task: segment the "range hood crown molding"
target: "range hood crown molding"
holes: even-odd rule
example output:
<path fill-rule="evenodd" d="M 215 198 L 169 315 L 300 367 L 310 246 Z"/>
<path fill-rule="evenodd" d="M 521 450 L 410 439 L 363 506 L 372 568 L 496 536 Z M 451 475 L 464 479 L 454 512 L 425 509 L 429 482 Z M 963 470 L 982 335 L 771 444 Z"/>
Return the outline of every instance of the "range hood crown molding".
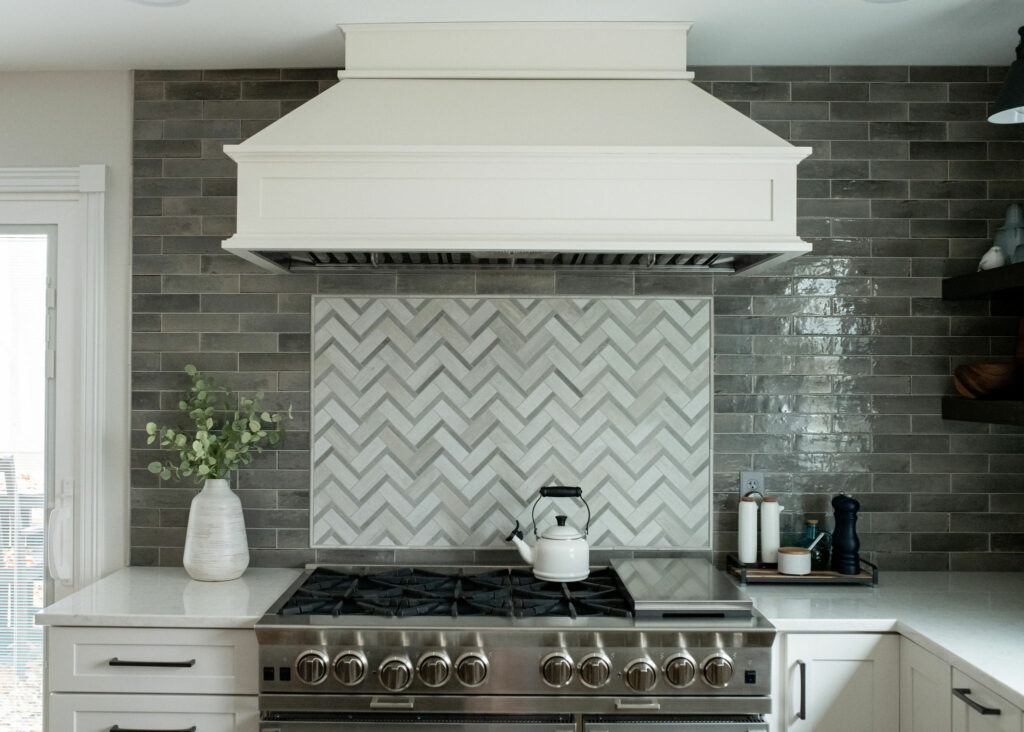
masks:
<path fill-rule="evenodd" d="M 345 26 L 347 62 L 339 83 L 239 145 L 224 146 L 238 165 L 238 230 L 223 247 L 274 271 L 377 266 L 532 266 L 655 267 L 709 271 L 746 271 L 811 250 L 796 234 L 796 164 L 812 151 L 795 147 L 692 84 L 685 63 L 687 23 L 416 23 Z"/>

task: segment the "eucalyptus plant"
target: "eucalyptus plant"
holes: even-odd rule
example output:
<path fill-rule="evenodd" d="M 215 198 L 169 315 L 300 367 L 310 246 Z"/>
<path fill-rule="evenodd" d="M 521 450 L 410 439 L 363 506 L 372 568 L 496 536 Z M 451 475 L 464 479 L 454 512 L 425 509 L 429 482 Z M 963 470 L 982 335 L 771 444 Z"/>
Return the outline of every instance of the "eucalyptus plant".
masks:
<path fill-rule="evenodd" d="M 265 393 L 257 392 L 253 398 L 234 395 L 231 391 L 216 384 L 213 379 L 203 376 L 191 363 L 184 368 L 193 384 L 178 405 L 180 410 L 187 414 L 193 425 L 187 428 L 172 428 L 151 422 L 146 425 L 147 445 L 159 441 L 160 447 L 176 453 L 177 457 L 149 463 L 148 470 L 164 479 L 191 477 L 198 482 L 207 479 L 226 479 L 232 470 L 251 463 L 256 454 L 262 453 L 265 445 L 276 445 L 285 435 L 284 420 L 292 418 L 292 406 L 285 412 L 271 413 L 261 408 Z"/>

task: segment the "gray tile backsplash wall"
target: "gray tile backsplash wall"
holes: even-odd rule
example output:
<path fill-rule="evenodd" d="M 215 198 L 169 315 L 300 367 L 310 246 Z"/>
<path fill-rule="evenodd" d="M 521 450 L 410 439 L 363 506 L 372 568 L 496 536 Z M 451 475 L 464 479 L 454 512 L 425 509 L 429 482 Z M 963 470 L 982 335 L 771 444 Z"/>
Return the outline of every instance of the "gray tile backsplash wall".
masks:
<path fill-rule="evenodd" d="M 740 469 L 764 470 L 768 491 L 779 494 L 789 528 L 823 515 L 834 492 L 847 491 L 862 500 L 861 547 L 885 569 L 1018 569 L 1024 567 L 1024 433 L 1013 428 L 941 421 L 938 398 L 950 390 L 950 370 L 961 361 L 1012 353 L 1019 306 L 981 301 L 942 302 L 940 278 L 973 270 L 1009 202 L 1024 200 L 1024 126 L 994 126 L 984 121 L 987 104 L 998 94 L 1001 67 L 898 67 L 697 67 L 698 83 L 791 141 L 815 147 L 813 157 L 800 165 L 799 230 L 815 251 L 761 277 L 711 277 L 675 274 L 487 271 L 272 275 L 220 250 L 220 241 L 234 231 L 234 164 L 222 155 L 221 145 L 245 138 L 333 83 L 333 70 L 141 71 L 136 74 L 134 210 L 132 564 L 179 564 L 192 486 L 160 482 L 144 469 L 154 454 L 145 448 L 144 424 L 176 404 L 186 362 L 222 376 L 241 389 L 264 389 L 276 405 L 294 404 L 297 416 L 283 450 L 267 453 L 238 477 L 255 565 L 296 565 L 312 561 L 390 561 L 416 558 L 401 551 L 309 550 L 309 310 L 311 295 L 564 295 L 715 296 L 715 542 L 718 555 L 735 547 L 736 486 Z"/>

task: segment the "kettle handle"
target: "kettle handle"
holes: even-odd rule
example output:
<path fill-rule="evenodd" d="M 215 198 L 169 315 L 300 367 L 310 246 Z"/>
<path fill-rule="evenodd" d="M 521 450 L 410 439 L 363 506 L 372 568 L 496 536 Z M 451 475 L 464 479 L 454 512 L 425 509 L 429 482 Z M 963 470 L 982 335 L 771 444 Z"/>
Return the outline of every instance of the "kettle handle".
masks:
<path fill-rule="evenodd" d="M 535 513 L 537 505 L 542 498 L 551 497 L 562 497 L 579 498 L 587 510 L 587 519 L 584 531 L 584 537 L 588 536 L 589 532 L 589 526 L 591 519 L 591 511 L 589 505 L 582 496 L 582 487 L 556 486 L 545 486 L 540 489 L 538 497 L 534 503 L 531 512 L 532 527 L 535 538 L 539 538 L 539 534 L 537 530 Z"/>
<path fill-rule="evenodd" d="M 582 498 L 582 491 L 581 487 L 558 486 L 547 486 L 540 488 L 539 492 L 541 497 L 575 497 Z"/>

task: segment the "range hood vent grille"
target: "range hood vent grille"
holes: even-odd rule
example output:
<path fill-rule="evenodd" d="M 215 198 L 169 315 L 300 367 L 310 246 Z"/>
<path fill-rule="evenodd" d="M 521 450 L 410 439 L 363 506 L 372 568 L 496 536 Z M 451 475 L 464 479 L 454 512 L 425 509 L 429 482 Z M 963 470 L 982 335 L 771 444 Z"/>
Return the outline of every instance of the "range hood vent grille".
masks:
<path fill-rule="evenodd" d="M 553 253 L 514 251 L 469 252 L 276 251 L 260 253 L 275 268 L 291 272 L 364 270 L 393 268 L 452 269 L 520 268 L 525 269 L 618 269 L 731 273 L 750 264 L 746 259 L 724 254 L 710 253 L 639 253 L 635 252 L 615 253 Z"/>

